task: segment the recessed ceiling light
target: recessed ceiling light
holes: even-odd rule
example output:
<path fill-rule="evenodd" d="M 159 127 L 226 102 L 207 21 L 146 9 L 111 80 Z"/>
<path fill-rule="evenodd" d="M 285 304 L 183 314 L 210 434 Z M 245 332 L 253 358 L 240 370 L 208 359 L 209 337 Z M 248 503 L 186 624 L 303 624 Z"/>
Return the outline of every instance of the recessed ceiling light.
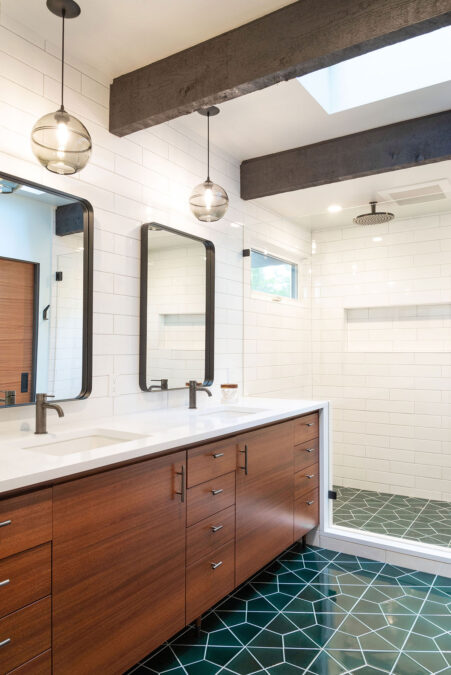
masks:
<path fill-rule="evenodd" d="M 372 241 L 375 242 L 380 242 L 384 239 L 380 236 L 376 236 L 372 238 Z"/>
<path fill-rule="evenodd" d="M 337 213 L 341 211 L 342 211 L 342 206 L 341 206 L 337 204 L 333 204 L 328 207 L 328 211 L 331 213 Z"/>

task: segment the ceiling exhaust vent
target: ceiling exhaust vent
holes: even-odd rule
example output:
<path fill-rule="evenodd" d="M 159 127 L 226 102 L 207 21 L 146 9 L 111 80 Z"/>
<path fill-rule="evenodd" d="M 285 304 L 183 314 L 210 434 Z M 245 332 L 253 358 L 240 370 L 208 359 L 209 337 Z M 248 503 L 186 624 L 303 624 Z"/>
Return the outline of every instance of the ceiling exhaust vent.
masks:
<path fill-rule="evenodd" d="M 393 202 L 399 206 L 419 204 L 446 199 L 451 191 L 451 185 L 447 179 L 442 179 L 436 181 L 397 188 L 381 191 L 378 194 L 382 197 L 384 201 Z"/>

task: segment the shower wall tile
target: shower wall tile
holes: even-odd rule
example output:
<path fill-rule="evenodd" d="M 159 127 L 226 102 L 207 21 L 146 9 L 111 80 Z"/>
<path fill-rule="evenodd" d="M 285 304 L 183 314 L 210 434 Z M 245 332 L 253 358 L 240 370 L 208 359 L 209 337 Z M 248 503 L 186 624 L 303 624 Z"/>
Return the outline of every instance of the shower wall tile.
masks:
<path fill-rule="evenodd" d="M 451 492 L 450 460 L 451 398 L 451 293 L 448 244 L 451 240 L 451 215 L 447 214 L 403 220 L 399 216 L 394 221 L 376 228 L 351 228 L 313 232 L 312 282 L 313 292 L 312 318 L 313 398 L 329 397 L 334 407 L 334 482 L 339 485 L 440 500 L 448 499 Z"/>

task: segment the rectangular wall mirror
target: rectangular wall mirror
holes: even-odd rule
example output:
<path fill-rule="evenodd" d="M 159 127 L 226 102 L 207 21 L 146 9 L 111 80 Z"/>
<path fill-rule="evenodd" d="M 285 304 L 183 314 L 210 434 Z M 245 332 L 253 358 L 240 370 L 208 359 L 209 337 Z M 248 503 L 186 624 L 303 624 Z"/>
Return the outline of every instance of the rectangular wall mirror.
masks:
<path fill-rule="evenodd" d="M 189 380 L 195 380 L 206 386 L 213 384 L 214 365 L 214 245 L 209 241 L 154 223 L 142 225 L 141 250 L 141 302 L 140 325 L 140 388 L 145 391 L 155 391 L 184 388 Z"/>
<path fill-rule="evenodd" d="M 59 400 L 86 398 L 91 390 L 93 212 L 89 203 L 66 194 L 4 174 L 0 174 L 0 408 L 35 403 L 36 393 L 49 393 Z"/>

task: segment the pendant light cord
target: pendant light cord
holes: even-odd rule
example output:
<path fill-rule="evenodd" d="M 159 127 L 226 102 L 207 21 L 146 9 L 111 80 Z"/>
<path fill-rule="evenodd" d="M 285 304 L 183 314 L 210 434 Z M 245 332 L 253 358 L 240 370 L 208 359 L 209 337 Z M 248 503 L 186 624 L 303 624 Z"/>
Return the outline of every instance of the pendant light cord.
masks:
<path fill-rule="evenodd" d="M 208 110 L 207 115 L 207 181 L 210 182 L 210 113 Z"/>
<path fill-rule="evenodd" d="M 64 110 L 64 70 L 65 48 L 65 17 L 66 11 L 64 8 L 62 11 L 62 48 L 61 71 L 61 110 Z"/>

